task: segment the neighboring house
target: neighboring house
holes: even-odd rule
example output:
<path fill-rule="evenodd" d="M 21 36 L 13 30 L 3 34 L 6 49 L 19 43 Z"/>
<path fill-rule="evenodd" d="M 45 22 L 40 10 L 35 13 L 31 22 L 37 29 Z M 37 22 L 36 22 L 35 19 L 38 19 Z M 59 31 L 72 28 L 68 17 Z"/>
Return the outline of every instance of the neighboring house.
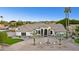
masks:
<path fill-rule="evenodd" d="M 35 31 L 37 35 L 42 36 L 54 36 L 60 34 L 65 35 L 66 33 L 66 31 L 63 25 L 61 24 L 54 24 L 50 23 L 52 24 L 39 23 L 34 23 L 36 24 L 27 24 L 16 28 L 16 36 L 34 36 L 32 35 L 33 31 Z"/>
<path fill-rule="evenodd" d="M 6 31 L 8 27 L 8 26 L 3 25 L 5 24 L 0 24 L 0 31 Z"/>
<path fill-rule="evenodd" d="M 9 26 L 8 31 L 13 32 L 17 31 L 16 30 L 16 27 L 10 27 Z"/>

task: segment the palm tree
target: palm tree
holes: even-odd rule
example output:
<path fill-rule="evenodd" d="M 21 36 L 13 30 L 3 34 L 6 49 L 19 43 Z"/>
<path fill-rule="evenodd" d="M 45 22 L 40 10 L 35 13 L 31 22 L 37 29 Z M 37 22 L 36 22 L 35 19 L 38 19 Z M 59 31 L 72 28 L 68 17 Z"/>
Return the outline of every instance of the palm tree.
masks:
<path fill-rule="evenodd" d="M 0 16 L 0 21 L 4 20 L 3 19 L 3 16 Z"/>
<path fill-rule="evenodd" d="M 1 20 L 3 20 L 3 16 L 0 16 Z"/>
<path fill-rule="evenodd" d="M 65 7 L 64 10 L 66 21 L 66 27 L 67 33 L 66 31 L 66 36 L 68 39 L 68 33 L 69 27 L 68 29 L 69 23 L 69 13 L 71 13 L 71 8 L 69 7 Z"/>

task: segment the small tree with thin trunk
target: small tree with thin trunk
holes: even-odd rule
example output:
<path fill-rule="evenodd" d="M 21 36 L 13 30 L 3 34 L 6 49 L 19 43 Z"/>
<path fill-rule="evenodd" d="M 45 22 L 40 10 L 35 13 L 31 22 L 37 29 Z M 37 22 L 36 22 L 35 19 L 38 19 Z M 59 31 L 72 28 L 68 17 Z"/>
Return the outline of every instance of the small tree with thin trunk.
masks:
<path fill-rule="evenodd" d="M 62 37 L 63 35 L 61 34 L 57 34 L 57 38 L 59 41 L 59 45 L 61 45 Z"/>
<path fill-rule="evenodd" d="M 33 45 L 36 45 L 36 38 L 35 40 L 36 35 L 36 31 L 34 30 L 32 34 L 33 36 Z"/>

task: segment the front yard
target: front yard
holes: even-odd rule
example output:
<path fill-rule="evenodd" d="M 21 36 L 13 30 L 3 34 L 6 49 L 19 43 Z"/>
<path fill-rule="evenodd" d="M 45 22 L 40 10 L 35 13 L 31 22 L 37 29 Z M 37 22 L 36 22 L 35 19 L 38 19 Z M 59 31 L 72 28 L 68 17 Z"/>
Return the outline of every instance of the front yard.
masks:
<path fill-rule="evenodd" d="M 7 33 L 5 31 L 1 31 L 3 32 L 0 32 L 0 44 L 6 44 L 11 45 L 21 41 L 24 41 L 18 37 L 19 38 L 15 37 L 17 38 L 8 37 Z"/>
<path fill-rule="evenodd" d="M 4 43 L 10 45 L 11 45 L 18 42 L 23 41 L 22 39 L 17 38 L 13 38 L 9 37 L 9 38 L 4 40 Z"/>

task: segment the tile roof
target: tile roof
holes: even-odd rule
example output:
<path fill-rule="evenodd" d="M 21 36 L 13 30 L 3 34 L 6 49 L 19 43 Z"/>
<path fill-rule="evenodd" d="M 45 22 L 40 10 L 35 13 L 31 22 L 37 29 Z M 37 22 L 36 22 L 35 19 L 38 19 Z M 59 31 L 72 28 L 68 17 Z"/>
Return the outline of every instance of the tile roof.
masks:
<path fill-rule="evenodd" d="M 1 24 L 0 25 L 0 29 L 4 29 L 5 27 L 5 25 Z"/>
<path fill-rule="evenodd" d="M 24 32 L 29 32 L 35 30 L 33 29 L 45 28 L 51 27 L 53 30 L 57 32 L 58 31 L 66 31 L 63 25 L 61 24 L 55 24 L 51 23 L 51 24 L 40 23 L 37 23 L 33 24 L 28 24 L 21 26 L 18 27 L 18 30 L 15 31 Z"/>

